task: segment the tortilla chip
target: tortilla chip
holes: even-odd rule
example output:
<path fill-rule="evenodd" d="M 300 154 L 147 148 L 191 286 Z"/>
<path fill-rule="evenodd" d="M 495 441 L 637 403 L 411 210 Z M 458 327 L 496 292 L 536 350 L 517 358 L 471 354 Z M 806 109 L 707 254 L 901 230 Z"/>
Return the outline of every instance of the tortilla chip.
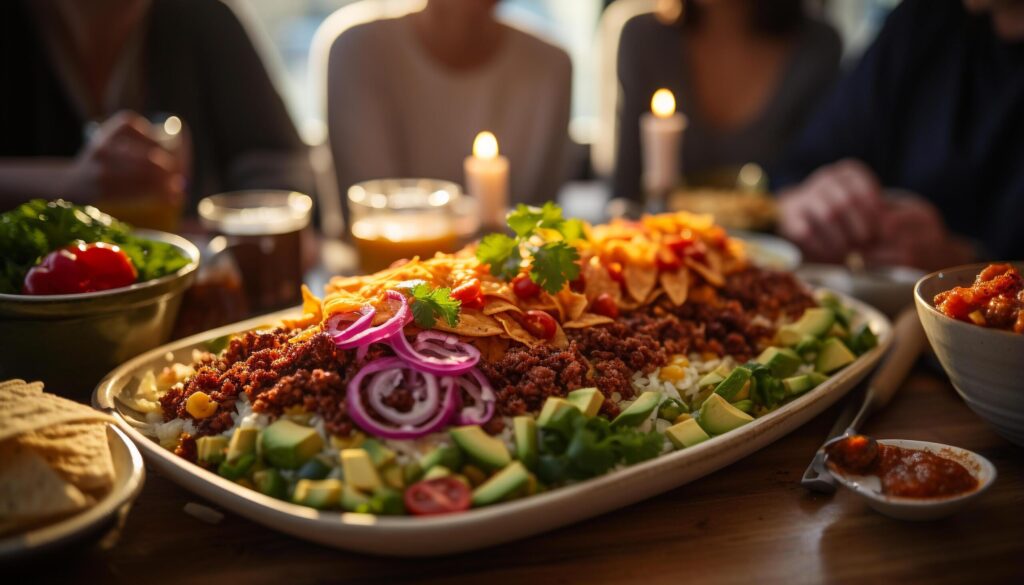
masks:
<path fill-rule="evenodd" d="M 0 441 L 25 433 L 56 424 L 74 421 L 86 421 L 115 422 L 112 417 L 89 407 L 54 395 L 42 392 L 35 386 L 26 384 L 18 385 L 0 386 Z"/>
<path fill-rule="evenodd" d="M 63 479 L 49 466 L 44 458 L 33 450 L 14 441 L 0 442 L 0 516 L 3 520 L 0 532 L 15 531 L 43 521 L 67 516 L 83 509 L 89 504 L 89 500 L 80 490 Z"/>
<path fill-rule="evenodd" d="M 556 323 L 556 330 L 555 334 L 551 340 L 550 339 L 550 344 L 554 347 L 561 349 L 568 347 L 569 343 L 567 336 L 562 327 L 562 326 Z"/>
<path fill-rule="evenodd" d="M 502 333 L 503 329 L 501 325 L 494 317 L 486 315 L 476 309 L 464 309 L 460 312 L 459 321 L 455 327 L 449 327 L 443 320 L 439 320 L 434 324 L 434 328 L 438 330 L 470 337 L 484 337 L 498 335 Z"/>
<path fill-rule="evenodd" d="M 679 306 L 685 302 L 687 297 L 689 286 L 689 273 L 684 267 L 671 272 L 662 272 L 659 277 L 660 283 L 668 297 L 674 305 Z"/>
<path fill-rule="evenodd" d="M 43 383 L 38 381 L 36 382 L 28 383 L 20 379 L 10 379 L 12 380 L 0 381 L 0 393 L 8 389 L 18 388 L 21 391 L 31 393 L 41 393 L 44 387 Z"/>
<path fill-rule="evenodd" d="M 480 279 L 482 296 L 501 299 L 513 304 L 517 303 L 517 299 L 508 283 L 492 280 Z"/>
<path fill-rule="evenodd" d="M 643 266 L 633 263 L 623 266 L 623 277 L 625 286 L 629 295 L 636 301 L 643 302 L 648 296 L 654 288 L 657 282 L 657 270 L 653 265 L 649 266 Z"/>
<path fill-rule="evenodd" d="M 509 345 L 509 340 L 499 336 L 490 336 L 488 337 L 481 337 L 473 339 L 471 342 L 481 353 L 481 359 L 486 362 L 495 362 L 501 359 L 508 349 Z"/>
<path fill-rule="evenodd" d="M 15 439 L 19 444 L 32 449 L 44 458 L 51 467 L 67 480 L 83 491 L 105 491 L 113 485 L 114 479 L 113 461 L 110 452 L 105 423 L 79 421 L 51 426 L 22 435 Z"/>
<path fill-rule="evenodd" d="M 501 313 L 494 316 L 502 325 L 506 334 L 512 339 L 531 347 L 539 345 L 543 342 L 532 335 L 517 321 L 507 313 Z"/>
<path fill-rule="evenodd" d="M 720 272 L 714 270 L 710 267 L 695 261 L 691 258 L 686 258 L 686 265 L 697 273 L 709 283 L 717 287 L 722 287 L 725 283 L 724 277 L 722 276 Z"/>
<path fill-rule="evenodd" d="M 301 287 L 301 292 L 303 301 L 302 306 L 302 314 L 299 318 L 281 320 L 287 328 L 307 328 L 315 324 L 319 324 L 323 317 L 323 304 L 319 298 L 313 294 L 304 283 Z"/>
<path fill-rule="evenodd" d="M 554 298 L 562 308 L 562 321 L 571 321 L 577 319 L 585 311 L 588 304 L 588 298 L 583 294 L 577 293 L 568 288 L 563 288 Z"/>
<path fill-rule="evenodd" d="M 652 304 L 656 300 L 665 293 L 664 288 L 660 286 L 656 286 L 647 297 L 642 304 L 647 305 Z"/>
<path fill-rule="evenodd" d="M 482 312 L 486 315 L 493 315 L 497 313 L 510 311 L 518 313 L 522 313 L 523 309 L 508 301 L 501 298 L 493 298 L 485 302 L 485 306 Z"/>
<path fill-rule="evenodd" d="M 598 257 L 592 257 L 585 265 L 583 270 L 584 282 L 584 293 L 587 299 L 591 302 L 602 294 L 608 294 L 618 304 L 622 297 L 622 290 L 620 284 L 613 279 L 606 268 L 601 263 Z"/>
<path fill-rule="evenodd" d="M 614 319 L 609 317 L 592 313 L 584 313 L 577 318 L 577 319 L 563 323 L 562 327 L 566 329 L 580 329 L 614 322 Z"/>

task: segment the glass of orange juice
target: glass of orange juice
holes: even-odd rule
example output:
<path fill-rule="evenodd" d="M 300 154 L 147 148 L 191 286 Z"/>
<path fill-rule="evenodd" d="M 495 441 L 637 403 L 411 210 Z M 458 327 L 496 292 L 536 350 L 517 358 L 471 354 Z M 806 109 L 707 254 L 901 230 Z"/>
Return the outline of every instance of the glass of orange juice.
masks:
<path fill-rule="evenodd" d="M 361 270 L 371 272 L 386 268 L 395 261 L 415 257 L 430 258 L 437 252 L 454 252 L 478 231 L 479 217 L 473 210 L 475 201 L 462 195 L 461 188 L 455 183 L 432 179 L 382 179 L 368 181 L 354 185 L 348 191 L 352 239 L 359 257 Z"/>

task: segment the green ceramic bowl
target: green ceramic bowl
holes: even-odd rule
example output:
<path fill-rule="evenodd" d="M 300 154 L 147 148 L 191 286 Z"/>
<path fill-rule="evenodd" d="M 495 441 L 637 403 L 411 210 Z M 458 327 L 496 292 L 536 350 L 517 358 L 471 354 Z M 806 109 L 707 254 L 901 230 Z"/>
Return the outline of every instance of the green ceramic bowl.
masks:
<path fill-rule="evenodd" d="M 1024 342 L 1024 336 L 1006 331 L 989 329 L 947 317 L 934 308 L 933 298 L 936 294 L 957 286 L 970 286 L 978 273 L 988 265 L 984 263 L 941 270 L 922 278 L 916 285 L 914 295 L 918 313 L 930 343 L 955 388 L 971 409 L 993 427 L 999 434 L 1019 445 L 1024 445 Z M 1024 262 L 1012 262 L 1018 269 L 1024 271 Z"/>
<path fill-rule="evenodd" d="M 199 250 L 186 239 L 169 233 L 138 229 L 137 234 L 147 239 L 166 242 L 178 247 L 191 259 L 190 263 L 173 274 L 126 287 L 93 293 L 39 296 L 0 294 L 0 379 L 19 378 L 44 381 L 48 391 L 74 398 L 87 400 L 98 381 L 110 370 L 131 358 L 168 341 L 181 303 L 183 292 L 192 282 L 199 264 Z"/>

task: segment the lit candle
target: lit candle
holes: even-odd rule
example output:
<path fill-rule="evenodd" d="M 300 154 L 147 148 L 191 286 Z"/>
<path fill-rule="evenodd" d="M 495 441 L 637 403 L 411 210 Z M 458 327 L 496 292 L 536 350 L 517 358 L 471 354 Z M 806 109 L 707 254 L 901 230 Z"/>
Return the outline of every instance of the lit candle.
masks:
<path fill-rule="evenodd" d="M 475 138 L 472 149 L 472 156 L 467 157 L 464 162 L 464 169 L 467 192 L 479 201 L 481 222 L 485 229 L 503 228 L 508 205 L 508 188 L 509 162 L 507 158 L 499 154 L 496 137 L 490 132 L 485 131 L 479 133 Z"/>
<path fill-rule="evenodd" d="M 668 191 L 678 186 L 680 182 L 680 151 L 683 133 L 686 126 L 686 118 L 680 113 L 676 112 L 675 96 L 667 89 L 659 89 L 653 94 L 651 102 L 651 113 L 642 114 L 640 122 L 643 162 L 643 186 L 648 197 L 649 206 L 661 206 Z"/>

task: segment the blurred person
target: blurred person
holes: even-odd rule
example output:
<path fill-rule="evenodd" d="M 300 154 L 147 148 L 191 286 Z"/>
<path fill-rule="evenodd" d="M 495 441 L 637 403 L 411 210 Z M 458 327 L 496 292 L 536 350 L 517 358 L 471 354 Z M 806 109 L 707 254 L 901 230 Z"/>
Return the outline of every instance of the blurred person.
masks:
<path fill-rule="evenodd" d="M 312 181 L 303 145 L 244 28 L 228 6 L 217 0 L 16 0 L 0 3 L 0 87 L 4 88 L 0 103 L 0 208 L 32 198 L 64 198 L 82 203 L 123 202 L 149 196 L 172 207 L 190 199 L 189 210 L 200 197 L 221 191 L 249 188 L 283 188 L 308 191 Z M 169 146 L 156 117 L 161 114 L 178 116 L 181 147 Z"/>
<path fill-rule="evenodd" d="M 777 185 L 785 187 L 780 194 L 780 231 L 802 247 L 807 259 L 839 263 L 856 251 L 868 264 L 913 266 L 930 270 L 969 262 L 978 257 L 1024 259 L 1024 164 L 1024 3 L 1020 0 L 906 0 L 892 12 L 880 34 L 854 70 L 842 80 L 811 121 L 785 162 L 772 175 Z"/>
<path fill-rule="evenodd" d="M 328 67 L 327 111 L 330 142 L 343 198 L 352 184 L 370 179 L 416 177 L 444 179 L 464 184 L 463 159 L 470 154 L 475 135 L 485 130 L 495 133 L 501 153 L 510 159 L 510 202 L 538 203 L 555 198 L 564 179 L 571 91 L 571 64 L 566 51 L 497 21 L 493 12 L 499 0 L 429 0 L 423 10 L 405 16 L 358 25 L 340 34 L 331 46 Z"/>
<path fill-rule="evenodd" d="M 682 0 L 682 11 L 674 22 L 664 23 L 660 14 L 645 14 L 632 18 L 625 26 L 619 43 L 618 70 L 621 92 L 613 188 L 615 196 L 638 200 L 641 194 L 642 157 L 639 122 L 642 114 L 650 111 L 652 94 L 661 87 L 673 91 L 678 109 L 688 118 L 679 161 L 685 176 L 707 174 L 752 162 L 764 166 L 773 163 L 803 126 L 809 113 L 837 78 L 842 44 L 833 28 L 809 16 L 802 0 Z"/>

